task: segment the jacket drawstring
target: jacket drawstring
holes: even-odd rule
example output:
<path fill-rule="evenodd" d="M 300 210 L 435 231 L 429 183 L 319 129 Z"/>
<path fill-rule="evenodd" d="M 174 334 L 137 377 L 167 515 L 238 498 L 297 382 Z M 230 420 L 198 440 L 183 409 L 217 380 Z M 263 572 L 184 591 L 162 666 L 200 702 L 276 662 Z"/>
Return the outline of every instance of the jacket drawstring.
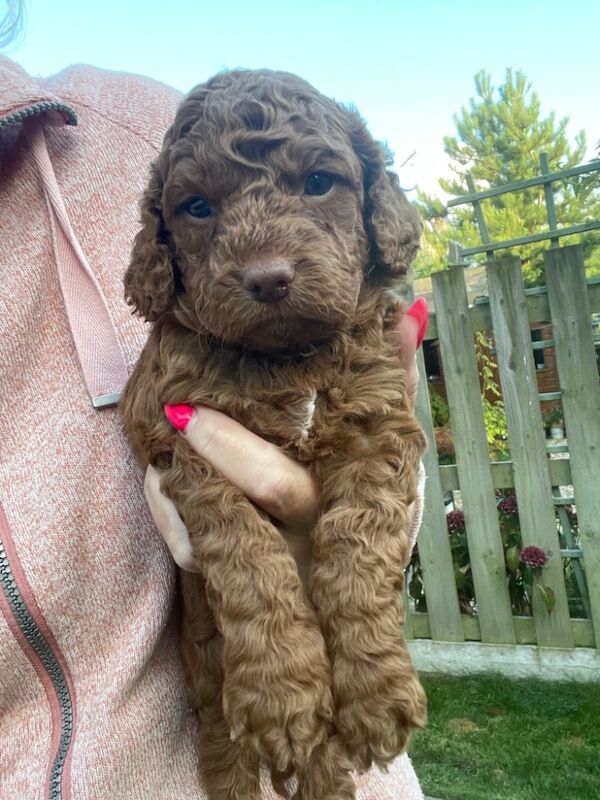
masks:
<path fill-rule="evenodd" d="M 41 179 L 51 222 L 53 245 L 60 284 L 69 323 L 85 382 L 94 407 L 99 408 L 115 404 L 128 378 L 128 369 L 104 295 L 70 223 L 64 203 L 49 156 L 42 126 L 37 122 L 25 125 L 25 131 L 31 145 L 33 157 Z"/>

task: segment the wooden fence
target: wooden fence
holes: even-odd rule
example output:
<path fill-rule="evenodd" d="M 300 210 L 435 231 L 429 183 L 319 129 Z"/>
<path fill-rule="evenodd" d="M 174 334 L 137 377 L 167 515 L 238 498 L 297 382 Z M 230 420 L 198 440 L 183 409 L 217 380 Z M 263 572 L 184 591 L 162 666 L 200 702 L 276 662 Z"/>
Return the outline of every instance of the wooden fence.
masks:
<path fill-rule="evenodd" d="M 511 256 L 495 260 L 496 245 L 489 240 L 479 202 L 481 196 L 473 193 L 464 200 L 474 204 L 484 243 L 479 250 L 487 253 L 488 301 L 468 306 L 464 267 L 457 265 L 432 276 L 435 312 L 431 314 L 425 340 L 439 339 L 455 453 L 455 464 L 440 464 L 433 443 L 425 456 L 427 482 L 425 515 L 418 543 L 418 568 L 427 610 L 419 611 L 409 599 L 405 633 L 410 638 L 446 642 L 479 641 L 483 643 L 600 648 L 600 387 L 591 312 L 600 312 L 600 280 L 586 281 L 582 246 L 557 247 L 561 234 L 549 209 L 550 232 L 534 239 L 551 238 L 552 246 L 544 255 L 546 289 L 525 290 L 520 260 Z M 513 490 L 516 494 L 521 547 L 535 546 L 543 549 L 548 561 L 529 587 L 531 615 L 515 612 L 509 588 L 510 564 L 499 512 L 499 491 Z M 487 444 L 474 332 L 492 332 L 507 423 L 510 461 L 491 463 Z M 549 446 L 545 436 L 533 352 L 535 348 L 554 347 L 561 389 L 555 396 L 562 403 L 568 442 L 560 448 Z M 445 503 L 450 491 L 463 511 L 474 597 L 468 609 L 460 596 Z M 419 353 L 421 377 L 417 407 L 427 438 L 435 442 L 423 354 Z M 553 340 L 532 343 L 531 324 L 551 320 Z M 576 586 L 583 612 L 575 619 L 569 608 L 568 586 Z M 556 178 L 546 173 L 537 183 L 548 183 Z"/>

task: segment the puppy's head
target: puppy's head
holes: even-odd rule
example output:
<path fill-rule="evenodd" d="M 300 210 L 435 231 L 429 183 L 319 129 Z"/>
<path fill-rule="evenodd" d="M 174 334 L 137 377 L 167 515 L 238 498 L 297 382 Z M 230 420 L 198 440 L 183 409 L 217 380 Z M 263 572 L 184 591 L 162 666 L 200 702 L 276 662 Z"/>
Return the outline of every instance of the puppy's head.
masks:
<path fill-rule="evenodd" d="M 183 101 L 152 170 L 150 181 L 142 200 L 142 227 L 135 240 L 131 262 L 125 277 L 126 298 L 136 312 L 153 322 L 169 310 L 226 343 L 236 342 L 252 348 L 272 350 L 321 340 L 336 330 L 351 325 L 363 280 L 382 283 L 406 272 L 419 244 L 420 225 L 416 214 L 399 189 L 397 176 L 386 171 L 383 150 L 371 137 L 359 115 L 322 96 L 309 84 L 290 74 L 265 71 L 238 71 L 221 74 L 194 89 Z"/>

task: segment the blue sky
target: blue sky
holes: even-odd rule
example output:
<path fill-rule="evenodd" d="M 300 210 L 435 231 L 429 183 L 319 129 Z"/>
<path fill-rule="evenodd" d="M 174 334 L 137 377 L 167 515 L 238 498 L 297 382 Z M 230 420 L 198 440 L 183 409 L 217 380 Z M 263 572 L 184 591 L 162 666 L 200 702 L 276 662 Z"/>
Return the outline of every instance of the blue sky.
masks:
<path fill-rule="evenodd" d="M 543 111 L 571 117 L 570 135 L 585 129 L 591 158 L 600 135 L 600 0 L 365 0 L 356 3 L 333 0 L 294 2 L 266 0 L 113 0 L 26 0 L 28 9 L 25 36 L 6 53 L 34 74 L 49 75 L 72 63 L 82 62 L 148 75 L 185 91 L 224 67 L 269 67 L 299 73 L 326 94 L 355 104 L 368 121 L 374 134 L 391 145 L 398 165 L 416 151 L 409 164 L 399 171 L 406 189 L 416 184 L 435 193 L 437 177 L 449 174 L 442 138 L 454 132 L 452 118 L 474 93 L 473 76 L 481 67 L 490 71 L 496 84 L 502 81 L 507 67 L 522 68 L 540 96 Z"/>

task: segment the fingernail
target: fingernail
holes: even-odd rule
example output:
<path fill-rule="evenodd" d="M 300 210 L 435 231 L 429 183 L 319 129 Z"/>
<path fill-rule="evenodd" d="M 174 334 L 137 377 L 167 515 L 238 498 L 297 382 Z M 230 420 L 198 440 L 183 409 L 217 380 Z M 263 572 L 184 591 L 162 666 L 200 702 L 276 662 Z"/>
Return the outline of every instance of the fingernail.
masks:
<path fill-rule="evenodd" d="M 189 423 L 191 418 L 194 414 L 194 410 L 192 406 L 185 404 L 179 404 L 175 405 L 163 404 L 164 412 L 172 426 L 181 432 L 184 432 Z"/>
<path fill-rule="evenodd" d="M 421 345 L 428 325 L 428 307 L 425 298 L 420 297 L 411 306 L 406 313 L 417 321 L 418 325 L 417 338 L 417 348 Z"/>

